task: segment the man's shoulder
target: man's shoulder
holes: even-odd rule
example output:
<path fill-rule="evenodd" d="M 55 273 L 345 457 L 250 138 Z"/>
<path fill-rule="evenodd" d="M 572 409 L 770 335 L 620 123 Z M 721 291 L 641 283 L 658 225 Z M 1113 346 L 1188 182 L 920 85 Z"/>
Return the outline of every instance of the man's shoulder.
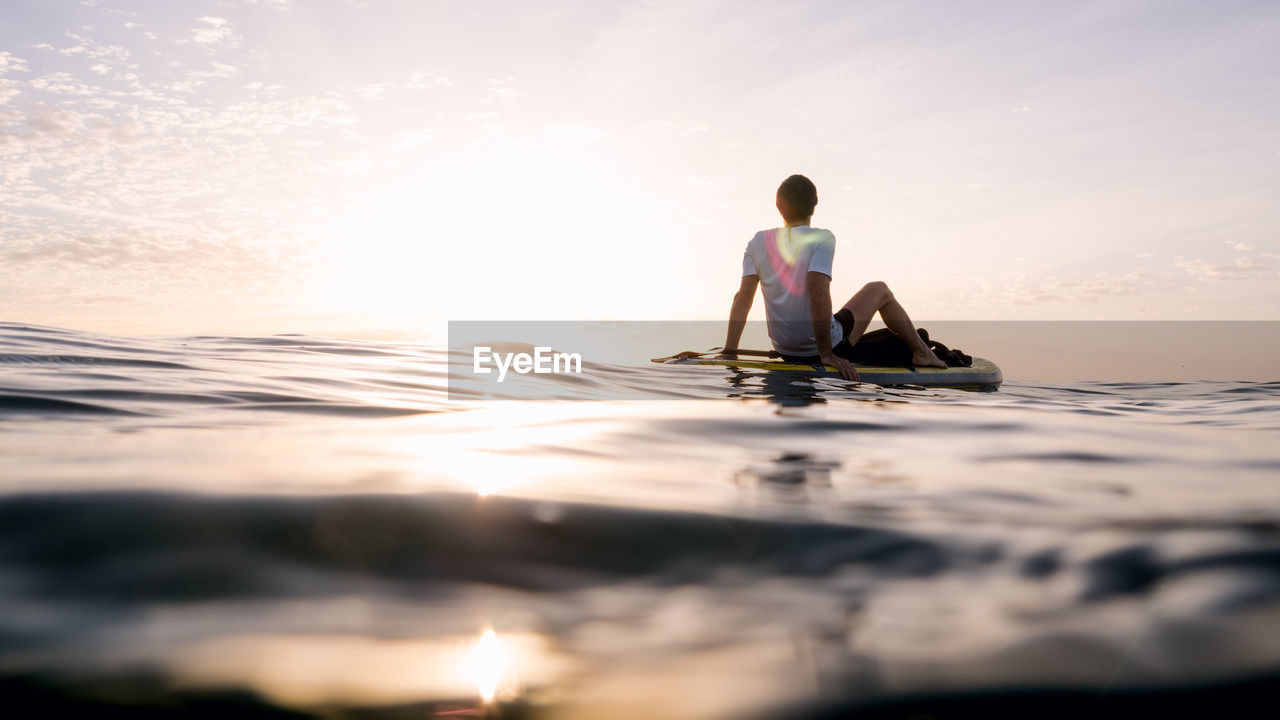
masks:
<path fill-rule="evenodd" d="M 753 246 L 757 246 L 764 241 L 769 234 L 775 231 L 772 229 L 758 230 L 747 243 L 748 250 Z"/>

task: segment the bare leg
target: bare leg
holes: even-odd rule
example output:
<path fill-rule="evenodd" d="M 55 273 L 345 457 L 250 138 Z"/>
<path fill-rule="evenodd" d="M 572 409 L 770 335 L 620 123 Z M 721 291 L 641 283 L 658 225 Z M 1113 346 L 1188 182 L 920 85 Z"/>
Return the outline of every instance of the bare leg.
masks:
<path fill-rule="evenodd" d="M 849 309 L 854 317 L 854 327 L 849 334 L 849 341 L 852 345 L 861 337 L 875 313 L 879 312 L 887 327 L 910 346 L 913 352 L 912 363 L 920 367 L 946 367 L 945 363 L 936 357 L 920 337 L 905 310 L 896 300 L 887 285 L 879 281 L 866 284 L 843 307 Z"/>

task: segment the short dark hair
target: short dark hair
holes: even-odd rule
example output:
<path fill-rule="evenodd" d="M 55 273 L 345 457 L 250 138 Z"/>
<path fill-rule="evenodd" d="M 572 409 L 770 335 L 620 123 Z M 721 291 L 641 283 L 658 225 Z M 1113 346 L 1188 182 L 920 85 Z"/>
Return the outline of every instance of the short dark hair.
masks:
<path fill-rule="evenodd" d="M 793 174 L 781 183 L 778 189 L 777 193 L 790 207 L 797 214 L 797 218 L 811 217 L 817 202 L 816 185 L 803 175 Z"/>

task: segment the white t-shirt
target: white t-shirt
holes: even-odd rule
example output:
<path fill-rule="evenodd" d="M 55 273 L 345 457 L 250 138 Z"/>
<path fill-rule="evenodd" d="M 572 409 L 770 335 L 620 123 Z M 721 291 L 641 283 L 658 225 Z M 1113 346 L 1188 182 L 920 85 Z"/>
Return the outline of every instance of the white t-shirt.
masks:
<path fill-rule="evenodd" d="M 743 277 L 758 275 L 765 303 L 769 335 L 777 352 L 788 355 L 807 356 L 818 355 L 818 350 L 813 333 L 810 300 L 807 288 L 807 272 L 819 272 L 830 277 L 836 239 L 830 231 L 806 226 L 770 229 L 758 232 L 747 245 L 743 261 Z M 834 346 L 841 338 L 842 327 L 833 317 L 831 321 L 830 339 Z"/>

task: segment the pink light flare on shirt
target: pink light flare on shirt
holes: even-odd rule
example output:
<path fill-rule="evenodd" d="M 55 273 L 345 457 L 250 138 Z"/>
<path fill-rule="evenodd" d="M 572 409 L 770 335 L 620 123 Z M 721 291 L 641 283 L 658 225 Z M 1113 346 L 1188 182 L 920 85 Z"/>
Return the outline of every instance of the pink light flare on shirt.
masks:
<path fill-rule="evenodd" d="M 797 294 L 804 292 L 804 283 L 795 261 L 798 255 L 797 248 L 791 246 L 791 235 L 788 228 L 785 240 L 778 239 L 778 228 L 765 231 L 764 244 L 766 248 L 769 261 L 775 274 L 785 286 L 788 293 Z"/>

